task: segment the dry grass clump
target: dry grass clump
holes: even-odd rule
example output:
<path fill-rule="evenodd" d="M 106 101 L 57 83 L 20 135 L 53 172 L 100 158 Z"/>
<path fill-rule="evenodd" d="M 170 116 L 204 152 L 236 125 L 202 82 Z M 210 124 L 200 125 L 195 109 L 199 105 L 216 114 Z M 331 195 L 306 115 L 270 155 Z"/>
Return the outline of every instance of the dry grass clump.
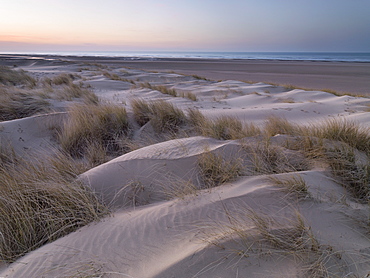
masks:
<path fill-rule="evenodd" d="M 295 134 L 296 130 L 300 130 L 301 136 L 297 137 L 296 143 L 287 143 L 288 147 L 292 149 L 302 150 L 305 155 L 309 158 L 320 159 L 328 164 L 331 168 L 333 174 L 339 178 L 344 186 L 351 192 L 355 198 L 364 201 L 369 200 L 370 196 L 370 166 L 369 162 L 370 150 L 370 129 L 362 127 L 355 123 L 347 120 L 334 120 L 327 120 L 324 124 L 302 128 L 292 127 L 290 134 Z M 361 162 L 357 157 L 356 152 L 360 151 L 367 155 L 366 162 Z"/>
<path fill-rule="evenodd" d="M 335 176 L 339 177 L 343 185 L 352 193 L 354 197 L 366 202 L 370 201 L 370 163 L 368 157 L 367 162 L 363 163 L 357 160 L 356 154 L 354 149 L 348 146 L 342 145 L 344 146 L 335 147 L 327 150 L 326 154 L 326 158 L 331 168 L 332 172 Z"/>
<path fill-rule="evenodd" d="M 205 77 L 200 76 L 195 74 L 191 75 L 192 77 L 199 80 L 210 81 L 211 81 L 211 80 Z"/>
<path fill-rule="evenodd" d="M 76 182 L 71 181 L 78 174 L 75 169 L 78 169 L 68 157 L 59 156 L 58 158 L 28 161 L 22 160 L 15 163 L 0 166 L 0 260 L 11 262 L 24 254 L 73 231 L 80 227 L 98 219 L 109 212 L 107 208 L 101 204 L 96 196 L 87 188 Z"/>
<path fill-rule="evenodd" d="M 0 139 L 0 168 L 3 167 L 7 166 L 5 165 L 10 165 L 16 163 L 17 159 L 13 148 L 12 147 L 9 143 L 3 143 Z M 0 130 L 1 132 L 1 128 Z"/>
<path fill-rule="evenodd" d="M 285 89 L 291 91 L 289 90 L 300 89 L 304 89 L 304 88 L 291 84 L 283 84 L 278 86 L 281 86 Z"/>
<path fill-rule="evenodd" d="M 305 135 L 305 131 L 303 129 L 302 136 L 296 136 L 292 138 L 287 139 L 284 145 L 287 149 L 298 151 L 302 152 L 308 159 L 321 159 L 325 157 L 325 153 L 324 140 L 323 138 L 311 137 L 309 134 Z"/>
<path fill-rule="evenodd" d="M 132 106 L 135 121 L 141 126 L 145 125 L 148 121 L 149 122 L 153 115 L 153 113 L 152 108 L 150 103 L 141 99 L 133 99 L 131 102 L 131 108 Z"/>
<path fill-rule="evenodd" d="M 191 125 L 196 128 L 198 132 L 202 132 L 200 131 L 209 124 L 208 119 L 197 109 L 193 108 L 189 108 L 187 111 L 188 116 L 188 120 Z"/>
<path fill-rule="evenodd" d="M 19 85 L 26 85 L 32 87 L 36 86 L 36 80 L 27 74 L 26 73 L 26 72 L 22 70 L 16 71 L 18 70 L 13 70 L 8 67 L 4 66 L 0 66 L 0 83 L 6 85 L 14 85 L 12 86 Z"/>
<path fill-rule="evenodd" d="M 265 123 L 265 130 L 264 128 L 267 137 L 270 137 L 279 134 L 299 135 L 300 131 L 299 127 L 295 125 L 290 123 L 287 119 L 279 117 L 271 116 L 269 117 L 268 117 Z"/>
<path fill-rule="evenodd" d="M 133 99 L 131 103 L 135 120 L 141 126 L 150 121 L 157 132 L 177 132 L 180 126 L 187 124 L 192 127 L 197 134 L 214 138 L 221 140 L 233 140 L 242 138 L 248 135 L 251 136 L 259 134 L 260 130 L 252 124 L 246 128 L 239 119 L 228 116 L 222 116 L 214 120 L 209 120 L 197 109 L 191 108 L 187 110 L 187 116 L 182 111 L 164 100 L 148 102 L 141 99 Z"/>
<path fill-rule="evenodd" d="M 23 90 L 19 89 L 10 89 L 0 88 L 0 121 L 5 121 L 10 120 L 27 117 L 35 114 L 42 113 L 49 111 L 50 104 L 39 96 Z"/>
<path fill-rule="evenodd" d="M 119 81 L 127 82 L 132 84 L 135 85 L 135 81 L 130 79 L 120 77 L 119 75 L 105 71 L 104 70 L 103 75 L 106 77 L 112 80 Z M 120 71 L 124 73 L 126 72 L 122 71 Z"/>
<path fill-rule="evenodd" d="M 189 93 L 185 93 L 185 97 L 193 101 L 197 101 L 197 97 L 194 93 L 188 92 Z"/>
<path fill-rule="evenodd" d="M 62 84 L 68 85 L 72 83 L 75 78 L 76 77 L 72 74 L 69 74 L 63 73 L 51 79 L 51 83 L 55 84 L 56 85 L 64 85 Z"/>
<path fill-rule="evenodd" d="M 291 172 L 309 170 L 309 164 L 305 157 L 298 152 L 288 150 L 280 146 L 271 144 L 268 141 L 257 144 L 247 144 L 243 145 L 243 148 L 251 159 L 253 167 L 250 174 L 274 174 Z"/>
<path fill-rule="evenodd" d="M 156 132 L 160 133 L 165 132 L 171 132 L 173 133 L 179 130 L 180 126 L 184 125 L 187 121 L 185 114 L 179 109 L 170 103 L 163 100 L 157 101 L 147 102 L 140 99 L 136 99 L 131 102 L 135 120 L 142 126 L 150 121 L 152 125 Z"/>
<path fill-rule="evenodd" d="M 193 101 L 197 101 L 197 97 L 194 93 L 190 92 L 182 92 L 177 95 L 183 98 L 187 98 Z"/>
<path fill-rule="evenodd" d="M 76 79 L 76 76 L 69 74 L 60 74 L 52 79 L 48 78 L 44 78 L 41 82 L 43 91 L 41 94 L 43 94 L 44 98 L 48 98 L 52 99 L 72 101 L 72 100 L 82 98 L 85 103 L 89 103 L 96 104 L 99 102 L 98 98 L 89 88 L 85 87 L 81 81 L 77 84 L 72 82 Z M 56 84 L 58 86 L 52 86 Z"/>
<path fill-rule="evenodd" d="M 218 186 L 226 182 L 231 181 L 241 175 L 243 171 L 243 166 L 241 158 L 225 158 L 222 154 L 218 154 L 210 152 L 205 152 L 199 156 L 198 160 L 198 164 L 200 172 L 200 175 L 203 181 L 205 188 L 210 188 Z"/>
<path fill-rule="evenodd" d="M 131 128 L 125 108 L 115 105 L 95 105 L 79 104 L 71 107 L 68 118 L 64 123 L 58 135 L 58 141 L 60 142 L 62 149 L 74 157 L 83 157 L 88 154 L 94 154 L 97 158 L 97 151 L 103 151 L 109 154 L 113 154 L 120 151 L 119 139 L 130 135 Z"/>
<path fill-rule="evenodd" d="M 284 189 L 288 192 L 294 194 L 298 196 L 298 198 L 304 198 L 308 196 L 309 196 L 308 188 L 306 183 L 304 179 L 300 176 L 292 176 L 285 178 L 281 178 L 276 176 L 272 176 L 268 179 L 274 184 Z"/>
<path fill-rule="evenodd" d="M 320 89 L 320 91 L 326 92 L 332 94 L 336 96 L 342 96 L 346 95 L 354 97 L 360 97 L 367 98 L 369 97 L 363 94 L 358 93 L 344 92 L 339 92 L 335 90 L 331 89 L 323 88 L 325 89 Z"/>
<path fill-rule="evenodd" d="M 153 127 L 158 133 L 165 132 L 171 132 L 173 133 L 178 131 L 180 127 L 186 123 L 186 117 L 182 110 L 179 109 L 170 103 L 163 101 L 153 102 L 152 105 L 153 117 L 151 121 Z"/>
<path fill-rule="evenodd" d="M 61 89 L 56 91 L 56 98 L 60 100 L 64 100 L 71 101 L 74 99 L 82 98 L 85 103 L 96 104 L 100 101 L 99 100 L 97 96 L 90 90 L 86 88 L 84 88 L 82 84 L 79 85 L 71 83 L 69 85 L 65 86 Z"/>
<path fill-rule="evenodd" d="M 203 136 L 207 136 L 221 140 L 231 140 L 240 139 L 246 136 L 243 126 L 242 122 L 238 119 L 233 117 L 227 116 L 221 116 L 213 121 L 209 121 L 207 125 L 203 127 Z"/>
<path fill-rule="evenodd" d="M 238 260 L 251 260 L 265 256 L 272 257 L 277 257 L 281 260 L 285 258 L 292 258 L 297 264 L 301 266 L 302 277 L 329 277 L 329 267 L 334 257 L 326 250 L 322 248 L 310 229 L 306 224 L 301 214 L 296 210 L 291 212 L 290 216 L 273 216 L 251 209 L 243 204 L 233 205 L 235 206 L 232 210 L 222 203 L 223 208 L 221 212 L 224 214 L 223 220 L 214 221 L 207 225 L 204 232 L 206 236 L 206 241 L 210 244 L 221 248 L 230 254 L 240 258 Z"/>
<path fill-rule="evenodd" d="M 168 179 L 165 184 L 162 185 L 162 191 L 166 199 L 171 200 L 175 198 L 183 199 L 187 196 L 196 196 L 198 192 L 199 188 L 194 183 L 189 180 L 187 180 L 179 179 L 178 177 L 174 178 L 173 177 Z"/>
<path fill-rule="evenodd" d="M 205 117 L 199 110 L 195 109 L 188 109 L 188 120 L 191 125 L 195 128 L 196 132 L 204 136 L 211 137 L 220 140 L 234 140 L 243 138 L 247 136 L 254 136 L 260 134 L 260 130 L 254 124 L 250 124 L 246 126 L 238 119 L 230 116 L 221 116 L 214 120 L 210 120 Z"/>
<path fill-rule="evenodd" d="M 328 120 L 323 124 L 318 126 L 312 127 L 309 130 L 311 136 L 315 136 L 321 138 L 329 139 L 330 140 L 343 142 L 355 148 L 368 154 L 370 154 L 370 128 L 363 128 L 354 122 L 342 119 L 338 120 L 334 119 L 332 120 Z"/>
<path fill-rule="evenodd" d="M 290 98 L 279 98 L 278 101 L 282 103 L 295 103 L 294 99 Z"/>
<path fill-rule="evenodd" d="M 161 85 L 155 85 L 148 83 L 150 82 L 146 82 L 144 83 L 140 83 L 138 86 L 145 88 L 158 91 L 164 94 L 171 95 L 171 96 L 176 97 L 178 96 L 177 91 L 174 89 L 170 89 L 165 86 Z"/>

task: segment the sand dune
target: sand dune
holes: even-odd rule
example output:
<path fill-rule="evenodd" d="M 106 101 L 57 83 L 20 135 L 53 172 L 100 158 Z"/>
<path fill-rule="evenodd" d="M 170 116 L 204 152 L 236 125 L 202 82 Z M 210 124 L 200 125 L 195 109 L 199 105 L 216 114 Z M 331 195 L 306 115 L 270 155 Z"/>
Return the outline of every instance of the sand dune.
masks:
<path fill-rule="evenodd" d="M 297 136 L 276 134 L 266 140 L 264 136 L 252 136 L 238 140 L 222 140 L 190 134 L 183 138 L 160 137 L 147 125 L 136 129 L 134 136 L 148 144 L 93 168 L 80 175 L 78 179 L 94 190 L 112 210 L 111 215 L 36 249 L 3 268 L 0 277 L 154 277 L 368 277 L 370 266 L 370 246 L 368 226 L 369 206 L 352 196 L 333 175 L 326 163 L 319 159 L 307 159 L 299 149 L 288 148 L 288 143 L 297 140 Z M 236 117 L 246 124 L 253 124 L 263 128 L 268 117 L 283 118 L 294 124 L 305 126 L 319 125 L 330 119 L 341 119 L 355 122 L 362 128 L 370 128 L 369 98 L 338 96 L 325 92 L 281 87 L 264 83 L 252 84 L 231 80 L 217 82 L 168 72 L 151 72 L 135 69 L 116 67 L 99 69 L 96 65 L 43 61 L 19 65 L 38 78 L 55 76 L 62 72 L 77 73 L 81 81 L 89 85 L 102 102 L 116 103 L 125 107 L 132 117 L 131 100 L 140 98 L 149 101 L 164 99 L 184 111 L 190 108 L 196 108 L 211 120 L 224 115 Z M 51 155 L 58 145 L 49 126 L 61 124 L 67 116 L 67 111 L 29 117 L 0 123 L 0 138 L 2 143 L 12 147 L 16 153 L 25 156 L 40 153 Z M 207 153 L 241 161 L 244 168 L 236 178 L 214 188 L 206 188 L 199 165 L 199 158 Z M 262 154 L 254 150 L 260 147 L 277 154 L 275 169 L 289 169 L 269 173 L 257 170 L 256 162 Z M 307 189 L 303 196 L 276 184 L 273 180 L 303 182 Z M 174 97 L 144 86 L 144 82 L 177 90 L 179 97 Z M 370 163 L 365 153 L 356 150 L 357 159 Z M 186 93 L 195 94 L 197 101 L 186 98 Z M 103 71 L 118 75 L 112 81 Z M 328 146 L 336 146 L 339 142 L 325 141 Z M 284 159 L 289 166 L 280 165 Z M 306 165 L 298 170 L 300 163 Z"/>

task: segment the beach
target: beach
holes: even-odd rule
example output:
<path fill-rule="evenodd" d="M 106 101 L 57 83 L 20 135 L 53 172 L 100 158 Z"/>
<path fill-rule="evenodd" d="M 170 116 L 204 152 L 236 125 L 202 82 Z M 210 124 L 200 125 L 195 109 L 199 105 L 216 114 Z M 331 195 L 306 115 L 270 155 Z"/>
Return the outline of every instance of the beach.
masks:
<path fill-rule="evenodd" d="M 348 92 L 348 93 L 370 95 L 370 83 L 369 79 L 370 73 L 370 63 L 323 62 L 305 61 L 246 61 L 242 60 L 236 61 L 231 60 L 205 61 L 199 61 L 195 60 L 189 61 L 178 61 L 142 61 L 126 62 L 125 65 L 137 68 L 152 70 L 170 70 L 186 74 L 194 74 L 215 80 L 225 80 L 230 79 L 243 81 L 260 82 L 269 82 L 279 84 L 291 84 L 298 87 L 313 89 L 329 89 L 343 93 Z"/>
<path fill-rule="evenodd" d="M 70 57 L 46 56 L 49 59 L 60 59 L 70 61 L 108 64 L 119 66 L 156 71 L 171 71 L 191 75 L 195 74 L 201 76 L 214 80 L 226 80 L 230 79 L 235 80 L 255 82 L 268 82 L 285 85 L 290 84 L 294 86 L 310 89 L 322 90 L 327 89 L 336 91 L 340 93 L 349 93 L 370 96 L 370 63 L 362 62 L 332 62 L 310 61 L 245 60 L 211 59 L 175 59 L 165 58 L 152 60 L 148 59 L 133 60 L 116 57 Z M 12 57 L 23 61 L 22 55 Z M 2 55 L 2 57 L 9 57 L 9 55 Z M 33 56 L 23 57 L 27 59 Z"/>
<path fill-rule="evenodd" d="M 152 60 L 103 57 L 0 55 L 1 72 L 0 173 L 1 197 L 0 277 L 113 277 L 158 278 L 225 277 L 369 277 L 370 265 L 369 217 L 370 121 L 369 63 L 296 61 L 169 59 Z"/>

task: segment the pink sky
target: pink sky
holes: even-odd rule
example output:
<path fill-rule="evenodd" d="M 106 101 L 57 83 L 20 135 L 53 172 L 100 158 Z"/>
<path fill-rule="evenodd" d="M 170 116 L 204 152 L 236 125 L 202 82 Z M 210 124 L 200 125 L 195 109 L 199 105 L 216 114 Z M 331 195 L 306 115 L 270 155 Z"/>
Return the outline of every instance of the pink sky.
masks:
<path fill-rule="evenodd" d="M 0 51 L 28 51 L 67 50 L 71 51 L 104 50 L 165 50 L 246 51 L 370 51 L 370 18 L 368 14 L 370 10 L 370 1 L 366 0 L 305 0 L 232 0 L 228 1 L 210 0 L 190 0 L 186 1 L 172 0 L 153 1 L 147 0 L 104 0 L 62 0 L 14 0 L 6 1 L 0 7 Z"/>

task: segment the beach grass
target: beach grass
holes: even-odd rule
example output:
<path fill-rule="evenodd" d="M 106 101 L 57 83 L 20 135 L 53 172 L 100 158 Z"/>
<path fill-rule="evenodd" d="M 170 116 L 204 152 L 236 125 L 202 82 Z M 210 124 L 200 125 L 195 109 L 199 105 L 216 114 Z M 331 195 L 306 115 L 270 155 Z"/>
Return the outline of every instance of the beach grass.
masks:
<path fill-rule="evenodd" d="M 339 178 L 340 183 L 352 193 L 354 197 L 364 202 L 370 202 L 370 162 L 368 157 L 367 162 L 363 162 L 359 161 L 354 148 L 347 145 L 343 145 L 341 146 L 337 146 L 333 148 L 328 148 L 326 152 L 326 158 L 331 168 L 332 173 Z"/>
<path fill-rule="evenodd" d="M 113 154 L 122 151 L 118 142 L 118 138 L 130 136 L 131 128 L 125 107 L 109 104 L 95 105 L 89 104 L 76 104 L 69 109 L 68 118 L 63 124 L 58 132 L 58 141 L 60 144 L 62 149 L 74 157 L 83 157 L 98 150 L 100 151 L 104 150 L 108 154 Z"/>
<path fill-rule="evenodd" d="M 50 103 L 46 100 L 39 96 L 33 93 L 23 89 L 17 88 L 4 88 L 0 87 L 0 121 L 4 121 L 16 119 L 23 118 L 34 115 L 40 113 L 44 113 L 50 111 Z"/>
<path fill-rule="evenodd" d="M 299 199 L 300 198 L 305 198 L 309 196 L 308 186 L 307 185 L 305 181 L 301 176 L 297 175 L 296 175 L 291 176 L 282 178 L 278 176 L 270 176 L 269 179 L 273 184 L 280 187 L 286 191 L 291 194 L 297 195 Z"/>
<path fill-rule="evenodd" d="M 184 98 L 187 98 L 193 101 L 197 101 L 198 99 L 196 95 L 197 94 L 195 94 L 191 92 L 181 92 L 177 95 Z"/>
<path fill-rule="evenodd" d="M 274 135 L 281 134 L 297 135 L 300 133 L 299 128 L 297 125 L 290 123 L 287 119 L 280 117 L 270 116 L 266 119 L 265 123 L 264 130 L 267 137 L 276 136 Z"/>
<path fill-rule="evenodd" d="M 68 85 L 72 83 L 75 78 L 76 77 L 72 74 L 69 74 L 63 73 L 54 77 L 50 80 L 52 84 L 57 85 L 64 85 L 62 84 Z"/>
<path fill-rule="evenodd" d="M 153 112 L 150 103 L 142 99 L 138 98 L 137 99 L 133 99 L 131 102 L 131 106 L 133 110 L 134 118 L 139 125 L 142 126 L 149 122 L 152 117 Z"/>
<path fill-rule="evenodd" d="M 244 131 L 243 123 L 238 119 L 234 117 L 226 116 L 221 116 L 213 120 L 208 121 L 206 125 L 202 126 L 202 135 L 214 138 L 221 140 L 231 140 L 240 139 L 246 136 L 245 129 Z"/>
<path fill-rule="evenodd" d="M 135 120 L 142 126 L 150 121 L 150 122 L 157 133 L 161 133 L 166 132 L 175 133 L 179 130 L 180 126 L 185 125 L 187 121 L 185 113 L 181 110 L 172 104 L 163 100 L 155 101 L 148 102 L 141 99 L 136 99 L 131 102 Z"/>
<path fill-rule="evenodd" d="M 283 147 L 278 145 L 272 144 L 268 141 L 264 141 L 254 144 L 243 144 L 242 146 L 243 148 L 251 159 L 252 164 L 252 168 L 249 173 L 253 175 L 258 174 L 275 174 L 308 170 L 310 166 L 309 167 L 309 163 L 305 157 L 297 151 L 293 153 Z"/>
<path fill-rule="evenodd" d="M 271 257 L 276 256 L 281 260 L 284 258 L 291 258 L 302 266 L 302 277 L 328 277 L 332 275 L 329 262 L 334 255 L 327 250 L 324 250 L 299 211 L 293 208 L 288 216 L 278 216 L 272 212 L 268 214 L 258 210 L 251 208 L 244 204 L 236 204 L 228 206 L 222 203 L 222 208 L 220 212 L 224 220 L 214 220 L 202 225 L 200 229 L 204 235 L 204 240 L 208 245 L 212 245 L 223 250 L 229 260 L 245 260 L 246 263 L 254 258 L 260 258 L 266 256 Z"/>
<path fill-rule="evenodd" d="M 309 133 L 313 136 L 320 138 L 324 138 L 330 140 L 343 142 L 353 147 L 370 155 L 370 129 L 368 128 L 361 127 L 356 123 L 352 121 L 341 119 L 331 119 L 326 121 L 322 124 L 313 126 L 309 129 Z"/>
<path fill-rule="evenodd" d="M 79 167 L 73 167 L 74 162 L 68 157 L 60 154 L 58 158 L 51 158 L 28 161 L 20 158 L 15 162 L 13 161 L 0 165 L 0 229 L 1 233 L 0 240 L 0 261 L 12 262 L 26 253 L 39 247 L 44 244 L 55 240 L 91 222 L 99 219 L 108 213 L 108 209 L 102 204 L 92 191 L 74 180 L 78 173 Z"/>
<path fill-rule="evenodd" d="M 200 175 L 203 181 L 205 188 L 210 188 L 215 187 L 227 182 L 234 180 L 243 173 L 243 166 L 241 158 L 228 158 L 221 154 L 214 153 L 209 151 L 205 150 L 205 152 L 199 156 L 198 161 L 198 166 L 200 170 Z"/>
<path fill-rule="evenodd" d="M 26 71 L 20 70 L 15 70 L 10 68 L 6 66 L 0 66 L 0 84 L 7 85 L 15 86 L 18 85 L 24 85 L 30 87 L 34 87 L 36 84 L 36 80 L 25 72 Z"/>
<path fill-rule="evenodd" d="M 152 103 L 151 108 L 153 112 L 153 117 L 151 121 L 153 127 L 157 133 L 167 132 L 176 133 L 182 125 L 186 124 L 187 119 L 184 112 L 172 104 L 168 102 L 160 100 Z"/>
<path fill-rule="evenodd" d="M 169 96 L 177 97 L 178 95 L 177 91 L 175 89 L 171 89 L 163 85 L 155 85 L 148 82 L 144 82 L 146 83 L 142 83 L 138 84 L 139 87 L 146 88 L 153 90 L 159 91 L 160 92 L 164 94 L 171 95 Z"/>

